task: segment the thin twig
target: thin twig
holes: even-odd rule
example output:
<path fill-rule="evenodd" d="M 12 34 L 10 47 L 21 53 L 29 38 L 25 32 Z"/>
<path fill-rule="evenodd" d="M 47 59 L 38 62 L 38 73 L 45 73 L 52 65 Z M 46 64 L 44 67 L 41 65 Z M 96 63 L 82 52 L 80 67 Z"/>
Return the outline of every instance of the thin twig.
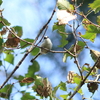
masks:
<path fill-rule="evenodd" d="M 100 60 L 100 55 L 97 60 L 93 66 L 85 77 L 80 83 L 76 89 L 73 93 L 69 98 L 68 100 L 71 100 L 73 97 L 79 90 L 84 84 L 87 78 L 91 73 L 92 71 L 98 63 Z"/>
<path fill-rule="evenodd" d="M 83 17 L 87 20 L 89 21 L 89 23 L 93 24 L 95 26 L 100 28 L 100 25 L 98 25 L 89 20 L 86 15 L 79 13 L 75 11 L 75 13 Z"/>
<path fill-rule="evenodd" d="M 75 62 L 80 73 L 81 77 L 82 81 L 83 79 L 83 77 L 81 69 L 79 62 L 77 58 L 77 56 L 74 57 L 75 61 Z M 74 52 L 76 56 L 77 45 L 78 41 L 76 41 L 74 48 Z"/>
<path fill-rule="evenodd" d="M 14 32 L 10 29 L 8 28 L 6 24 L 2 21 L 1 22 L 9 31 L 10 32 L 17 38 L 22 41 L 26 43 L 31 45 L 32 43 L 22 39 Z"/>
<path fill-rule="evenodd" d="M 56 6 L 55 7 L 50 18 L 47 22 L 42 28 L 39 32 L 37 36 L 32 44 L 28 50 L 23 57 L 18 63 L 15 67 L 14 69 L 8 77 L 1 86 L 0 89 L 4 88 L 3 87 L 8 81 L 14 73 L 19 67 L 22 63 L 24 60 L 33 49 L 34 48 L 36 47 L 34 45 L 38 39 L 40 35 L 50 22 L 53 17 L 53 16 L 55 12 Z"/>
<path fill-rule="evenodd" d="M 77 45 L 78 41 L 76 33 L 77 27 L 75 30 L 75 22 L 73 20 L 73 24 L 72 31 L 73 35 L 76 41 L 74 47 L 74 54 L 77 55 Z M 83 78 L 83 77 L 80 65 L 78 61 L 77 56 L 74 56 L 75 62 L 80 73 L 81 77 L 82 80 Z"/>

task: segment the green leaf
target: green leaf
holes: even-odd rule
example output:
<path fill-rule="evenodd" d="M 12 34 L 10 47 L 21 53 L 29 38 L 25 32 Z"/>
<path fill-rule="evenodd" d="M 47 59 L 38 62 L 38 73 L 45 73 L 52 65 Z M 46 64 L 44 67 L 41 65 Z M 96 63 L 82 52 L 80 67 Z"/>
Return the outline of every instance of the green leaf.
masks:
<path fill-rule="evenodd" d="M 4 25 L 0 22 L 0 29 L 2 29 Z"/>
<path fill-rule="evenodd" d="M 82 72 L 83 71 L 89 72 L 91 68 L 89 67 L 87 67 L 83 66 L 82 68 Z"/>
<path fill-rule="evenodd" d="M 98 13 L 100 10 L 100 0 L 95 0 L 93 3 L 89 4 L 89 6 L 93 11 L 94 9 L 95 13 Z"/>
<path fill-rule="evenodd" d="M 79 54 L 83 49 L 85 45 L 85 43 L 81 41 L 78 41 L 78 44 L 76 46 L 76 53 Z M 63 60 L 63 62 L 66 62 L 67 57 L 71 56 L 70 57 L 72 58 L 73 57 L 69 54 L 67 53 L 64 53 Z M 72 45 L 69 49 L 69 50 L 73 55 L 74 51 L 74 45 Z"/>
<path fill-rule="evenodd" d="M 11 27 L 15 30 L 16 33 L 17 31 L 17 34 L 20 38 L 22 36 L 23 32 L 22 27 L 20 26 L 13 26 L 15 27 Z"/>
<path fill-rule="evenodd" d="M 13 78 L 19 81 L 23 80 L 25 77 L 20 75 L 17 77 L 15 77 Z M 19 82 L 21 86 L 24 86 L 26 84 L 24 83 Z"/>
<path fill-rule="evenodd" d="M 38 77 L 35 81 L 35 85 L 38 86 L 39 85 L 43 86 L 43 81 L 42 83 L 43 79 L 44 78 Z"/>
<path fill-rule="evenodd" d="M 3 98 L 7 98 L 8 99 L 12 91 L 12 85 L 10 84 L 6 85 L 5 84 L 4 88 L 0 89 L 0 93 L 1 95 L 0 96 L 4 97 Z M 4 95 L 5 95 L 6 96 L 4 96 Z"/>
<path fill-rule="evenodd" d="M 67 83 L 61 82 L 60 82 L 59 86 L 61 90 L 66 91 L 67 91 L 66 84 Z"/>
<path fill-rule="evenodd" d="M 81 88 L 80 88 L 78 92 L 80 95 L 84 95 L 84 94 Z M 77 85 L 74 89 L 74 92 L 77 88 Z"/>
<path fill-rule="evenodd" d="M 32 44 L 29 44 L 23 41 L 20 41 L 21 49 L 25 48 L 30 45 Z M 35 40 L 27 38 L 25 39 L 24 40 L 31 43 Z"/>
<path fill-rule="evenodd" d="M 65 25 L 58 25 L 58 23 L 54 23 L 53 27 L 53 31 L 56 30 L 58 30 L 58 32 L 61 31 L 61 32 L 65 32 Z"/>
<path fill-rule="evenodd" d="M 66 100 L 66 98 L 70 95 L 60 95 L 60 97 L 61 97 Z"/>
<path fill-rule="evenodd" d="M 12 25 L 8 22 L 9 21 L 4 18 L 0 17 L 0 21 L 2 21 L 8 26 Z"/>
<path fill-rule="evenodd" d="M 35 100 L 36 98 L 35 97 L 30 95 L 30 93 L 24 93 L 24 94 L 21 99 L 22 100 Z"/>
<path fill-rule="evenodd" d="M 6 58 L 4 60 L 10 63 L 10 64 L 14 64 L 14 55 L 9 53 L 10 54 L 6 54 Z"/>
<path fill-rule="evenodd" d="M 2 60 L 0 60 L 0 67 L 2 64 Z"/>
<path fill-rule="evenodd" d="M 59 34 L 62 36 L 62 39 L 60 40 L 61 44 L 57 47 L 64 47 L 68 42 L 66 38 L 67 38 L 67 35 L 63 34 Z"/>
<path fill-rule="evenodd" d="M 100 16 L 97 16 L 97 22 L 99 26 L 100 24 Z"/>
<path fill-rule="evenodd" d="M 96 37 L 96 33 L 89 33 L 87 31 L 85 35 L 82 35 L 83 38 L 88 39 L 93 42 L 94 42 L 94 40 Z"/>
<path fill-rule="evenodd" d="M 81 41 L 78 41 L 78 46 L 77 48 L 76 46 L 77 50 L 78 53 L 82 51 L 85 45 L 85 43 Z"/>
<path fill-rule="evenodd" d="M 97 27 L 93 25 L 87 25 L 86 27 L 85 25 L 86 31 L 87 32 L 83 35 L 80 36 L 86 39 L 88 39 L 93 42 L 94 42 L 94 40 L 96 37 L 97 33 L 100 33 L 100 28 Z"/>
<path fill-rule="evenodd" d="M 69 10 L 73 9 L 73 6 L 66 0 L 58 0 L 57 5 L 60 10 Z"/>
<path fill-rule="evenodd" d="M 79 84 L 80 84 L 81 80 L 80 76 L 77 75 L 73 77 L 73 79 L 74 83 Z"/>
<path fill-rule="evenodd" d="M 53 96 L 55 96 L 57 91 L 59 87 L 59 85 L 56 85 L 58 86 L 54 87 L 52 92 L 53 94 Z"/>
<path fill-rule="evenodd" d="M 36 47 L 37 48 L 34 48 L 31 52 L 32 55 L 35 56 L 39 53 L 40 49 Z"/>
<path fill-rule="evenodd" d="M 30 67 L 29 65 L 28 72 L 25 76 L 28 77 L 34 77 L 34 73 L 38 71 L 39 71 L 40 67 L 37 61 L 34 61 Z"/>
<path fill-rule="evenodd" d="M 3 2 L 4 1 L 0 0 L 0 5 L 3 3 Z"/>
<path fill-rule="evenodd" d="M 3 40 L 0 36 L 0 53 L 2 53 L 3 49 L 3 45 L 2 47 L 3 43 Z"/>

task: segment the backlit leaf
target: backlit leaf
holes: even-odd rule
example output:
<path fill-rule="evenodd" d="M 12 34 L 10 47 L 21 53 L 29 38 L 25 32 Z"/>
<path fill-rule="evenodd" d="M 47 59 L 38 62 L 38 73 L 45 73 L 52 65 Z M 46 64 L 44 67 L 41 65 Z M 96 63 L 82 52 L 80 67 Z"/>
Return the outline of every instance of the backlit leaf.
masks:
<path fill-rule="evenodd" d="M 73 6 L 66 0 L 58 0 L 57 5 L 59 9 L 65 10 L 69 10 L 73 9 Z"/>
<path fill-rule="evenodd" d="M 29 44 L 23 41 L 20 41 L 20 44 L 22 49 L 27 47 L 28 46 L 32 44 Z M 25 39 L 24 40 L 31 43 L 35 40 L 27 38 Z"/>
<path fill-rule="evenodd" d="M 94 9 L 95 13 L 98 13 L 100 10 L 100 0 L 95 0 L 93 3 L 89 4 L 89 6 L 93 11 Z"/>
<path fill-rule="evenodd" d="M 10 63 L 10 64 L 14 64 L 14 55 L 9 53 L 10 54 L 6 54 L 6 58 L 4 60 Z"/>
<path fill-rule="evenodd" d="M 76 19 L 77 17 L 78 16 L 74 15 L 66 10 L 57 10 L 57 18 L 59 22 L 59 26 L 60 25 L 66 24 L 65 25 L 70 21 Z"/>
<path fill-rule="evenodd" d="M 19 37 L 21 37 L 23 33 L 22 27 L 20 26 L 15 26 L 13 27 L 12 27 Z"/>

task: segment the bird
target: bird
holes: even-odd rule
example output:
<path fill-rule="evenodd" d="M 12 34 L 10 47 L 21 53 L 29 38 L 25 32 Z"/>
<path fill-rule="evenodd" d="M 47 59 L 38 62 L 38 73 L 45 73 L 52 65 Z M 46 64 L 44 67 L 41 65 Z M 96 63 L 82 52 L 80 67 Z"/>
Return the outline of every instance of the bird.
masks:
<path fill-rule="evenodd" d="M 32 60 L 31 58 L 31 62 L 32 62 L 39 56 L 43 54 L 45 54 L 49 52 L 50 49 L 51 51 L 52 47 L 52 44 L 51 40 L 48 36 L 44 36 L 43 42 L 42 43 L 40 47 L 41 47 L 39 52 Z M 46 50 L 47 48 L 48 50 Z M 45 48 L 45 49 L 44 50 L 44 48 Z"/>

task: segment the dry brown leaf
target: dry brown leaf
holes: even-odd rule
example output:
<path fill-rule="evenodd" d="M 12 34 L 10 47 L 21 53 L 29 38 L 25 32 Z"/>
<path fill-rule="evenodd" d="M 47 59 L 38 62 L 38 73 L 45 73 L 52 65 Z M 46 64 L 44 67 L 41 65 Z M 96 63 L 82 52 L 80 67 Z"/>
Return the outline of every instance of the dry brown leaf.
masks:
<path fill-rule="evenodd" d="M 23 83 L 30 83 L 34 81 L 34 79 L 30 77 L 26 78 L 25 78 L 19 82 Z"/>
<path fill-rule="evenodd" d="M 11 33 L 9 33 L 7 41 L 5 42 L 5 46 L 8 48 L 13 47 L 11 48 L 16 47 L 17 47 L 19 42 L 20 42 L 20 38 L 19 40 L 16 36 L 15 38 Z"/>
<path fill-rule="evenodd" d="M 7 31 L 8 30 L 4 27 L 0 32 L 1 35 L 5 35 Z"/>

